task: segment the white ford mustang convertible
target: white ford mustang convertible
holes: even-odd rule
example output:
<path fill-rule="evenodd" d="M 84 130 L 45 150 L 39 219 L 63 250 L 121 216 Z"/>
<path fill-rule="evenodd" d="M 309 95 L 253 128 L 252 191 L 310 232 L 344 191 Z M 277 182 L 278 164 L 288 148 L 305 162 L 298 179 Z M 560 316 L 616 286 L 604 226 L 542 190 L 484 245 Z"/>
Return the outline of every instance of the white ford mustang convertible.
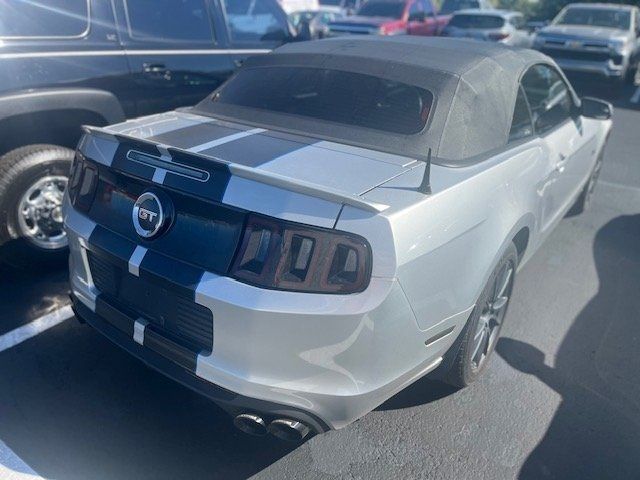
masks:
<path fill-rule="evenodd" d="M 77 317 L 161 372 L 212 399 L 234 417 L 235 424 L 246 432 L 294 439 L 348 425 L 414 381 L 432 371 L 454 386 L 466 386 L 478 377 L 493 350 L 505 317 L 516 273 L 570 209 L 579 212 L 588 206 L 612 123 L 609 103 L 579 98 L 552 60 L 537 52 L 454 39 L 397 37 L 336 39 L 286 45 L 267 55 L 249 59 L 233 78 L 193 108 L 148 117 L 105 128 L 89 128 L 80 142 L 65 201 L 65 223 L 69 238 L 72 296 Z"/>

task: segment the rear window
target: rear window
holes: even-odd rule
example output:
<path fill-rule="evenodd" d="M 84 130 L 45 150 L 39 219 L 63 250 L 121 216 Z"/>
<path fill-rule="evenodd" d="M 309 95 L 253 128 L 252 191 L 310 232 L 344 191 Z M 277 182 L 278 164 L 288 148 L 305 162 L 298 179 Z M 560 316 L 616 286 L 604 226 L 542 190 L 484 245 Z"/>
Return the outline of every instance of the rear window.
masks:
<path fill-rule="evenodd" d="M 368 17 L 383 17 L 399 19 L 401 18 L 405 7 L 404 3 L 388 2 L 366 2 L 358 11 L 356 15 Z"/>
<path fill-rule="evenodd" d="M 242 70 L 213 96 L 213 102 L 221 104 L 227 104 L 329 122 L 402 134 L 414 134 L 423 130 L 429 116 L 433 100 L 432 92 L 417 87 L 363 74 L 327 69 L 291 67 L 265 67 Z"/>
<path fill-rule="evenodd" d="M 480 15 L 457 14 L 450 20 L 449 25 L 459 28 L 478 29 L 494 29 L 503 27 L 505 22 L 503 18 L 498 16 Z"/>
<path fill-rule="evenodd" d="M 25 37 L 29 38 L 50 37 L 58 37 L 67 38 L 81 36 L 87 32 L 89 27 L 89 0 L 58 0 L 54 2 L 45 0 L 0 0 L 0 38 L 10 38 Z"/>

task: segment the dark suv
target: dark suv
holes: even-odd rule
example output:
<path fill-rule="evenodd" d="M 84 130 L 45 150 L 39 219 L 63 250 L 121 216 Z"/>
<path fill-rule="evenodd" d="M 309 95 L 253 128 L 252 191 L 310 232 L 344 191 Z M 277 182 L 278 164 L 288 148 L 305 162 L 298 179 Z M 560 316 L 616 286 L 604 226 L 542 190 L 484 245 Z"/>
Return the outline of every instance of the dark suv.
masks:
<path fill-rule="evenodd" d="M 197 103 L 226 79 L 247 56 L 266 52 L 292 38 L 292 30 L 277 0 L 13 0 L 0 3 L 0 258 L 18 265 L 64 258 L 67 242 L 62 226 L 61 204 L 75 145 L 85 124 L 100 126 Z"/>

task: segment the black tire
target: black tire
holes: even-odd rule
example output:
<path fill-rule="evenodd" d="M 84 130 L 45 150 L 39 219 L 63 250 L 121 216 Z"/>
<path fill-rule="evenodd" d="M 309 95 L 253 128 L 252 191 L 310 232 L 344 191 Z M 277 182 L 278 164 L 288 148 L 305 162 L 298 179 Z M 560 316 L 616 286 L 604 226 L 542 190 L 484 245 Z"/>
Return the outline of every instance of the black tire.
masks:
<path fill-rule="evenodd" d="M 575 216 L 583 213 L 589 209 L 594 191 L 601 171 L 603 160 L 603 151 L 599 155 L 595 165 L 588 180 L 576 201 L 570 209 L 566 216 Z"/>
<path fill-rule="evenodd" d="M 34 266 L 62 265 L 66 260 L 68 253 L 67 245 L 56 248 L 43 248 L 37 245 L 36 241 L 24 235 L 19 222 L 19 205 L 23 197 L 30 187 L 45 177 L 68 177 L 75 151 L 60 146 L 40 144 L 22 147 L 9 152 L 0 158 L 0 260 L 18 268 Z"/>
<path fill-rule="evenodd" d="M 518 260 L 518 254 L 515 246 L 512 242 L 509 246 L 491 275 L 471 315 L 459 337 L 447 354 L 449 365 L 448 370 L 443 376 L 442 381 L 458 388 L 466 387 L 477 379 L 486 367 L 496 344 L 507 313 L 513 287 Z M 493 332 L 487 337 L 486 352 L 482 360 L 478 362 L 476 356 L 477 336 L 478 330 L 483 330 L 481 317 L 485 317 L 489 310 L 488 306 L 494 298 L 498 283 L 503 284 L 499 288 L 507 298 L 500 311 L 499 321 L 495 327 L 495 337 Z"/>

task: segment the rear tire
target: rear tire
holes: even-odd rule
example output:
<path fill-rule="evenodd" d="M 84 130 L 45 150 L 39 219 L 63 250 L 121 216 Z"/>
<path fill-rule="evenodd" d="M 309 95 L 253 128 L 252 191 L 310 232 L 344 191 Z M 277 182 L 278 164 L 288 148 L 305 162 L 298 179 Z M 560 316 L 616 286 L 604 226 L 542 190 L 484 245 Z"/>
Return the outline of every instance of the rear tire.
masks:
<path fill-rule="evenodd" d="M 66 236 L 62 229 L 62 199 L 74 154 L 74 150 L 54 145 L 29 145 L 9 152 L 0 158 L 0 260 L 18 268 L 39 265 L 62 265 L 66 259 L 68 250 Z"/>
<path fill-rule="evenodd" d="M 511 243 L 491 275 L 473 311 L 458 340 L 447 354 L 452 358 L 448 372 L 443 377 L 444 382 L 459 388 L 466 387 L 477 379 L 486 367 L 497 342 L 505 319 L 512 292 L 518 260 L 517 248 Z"/>

